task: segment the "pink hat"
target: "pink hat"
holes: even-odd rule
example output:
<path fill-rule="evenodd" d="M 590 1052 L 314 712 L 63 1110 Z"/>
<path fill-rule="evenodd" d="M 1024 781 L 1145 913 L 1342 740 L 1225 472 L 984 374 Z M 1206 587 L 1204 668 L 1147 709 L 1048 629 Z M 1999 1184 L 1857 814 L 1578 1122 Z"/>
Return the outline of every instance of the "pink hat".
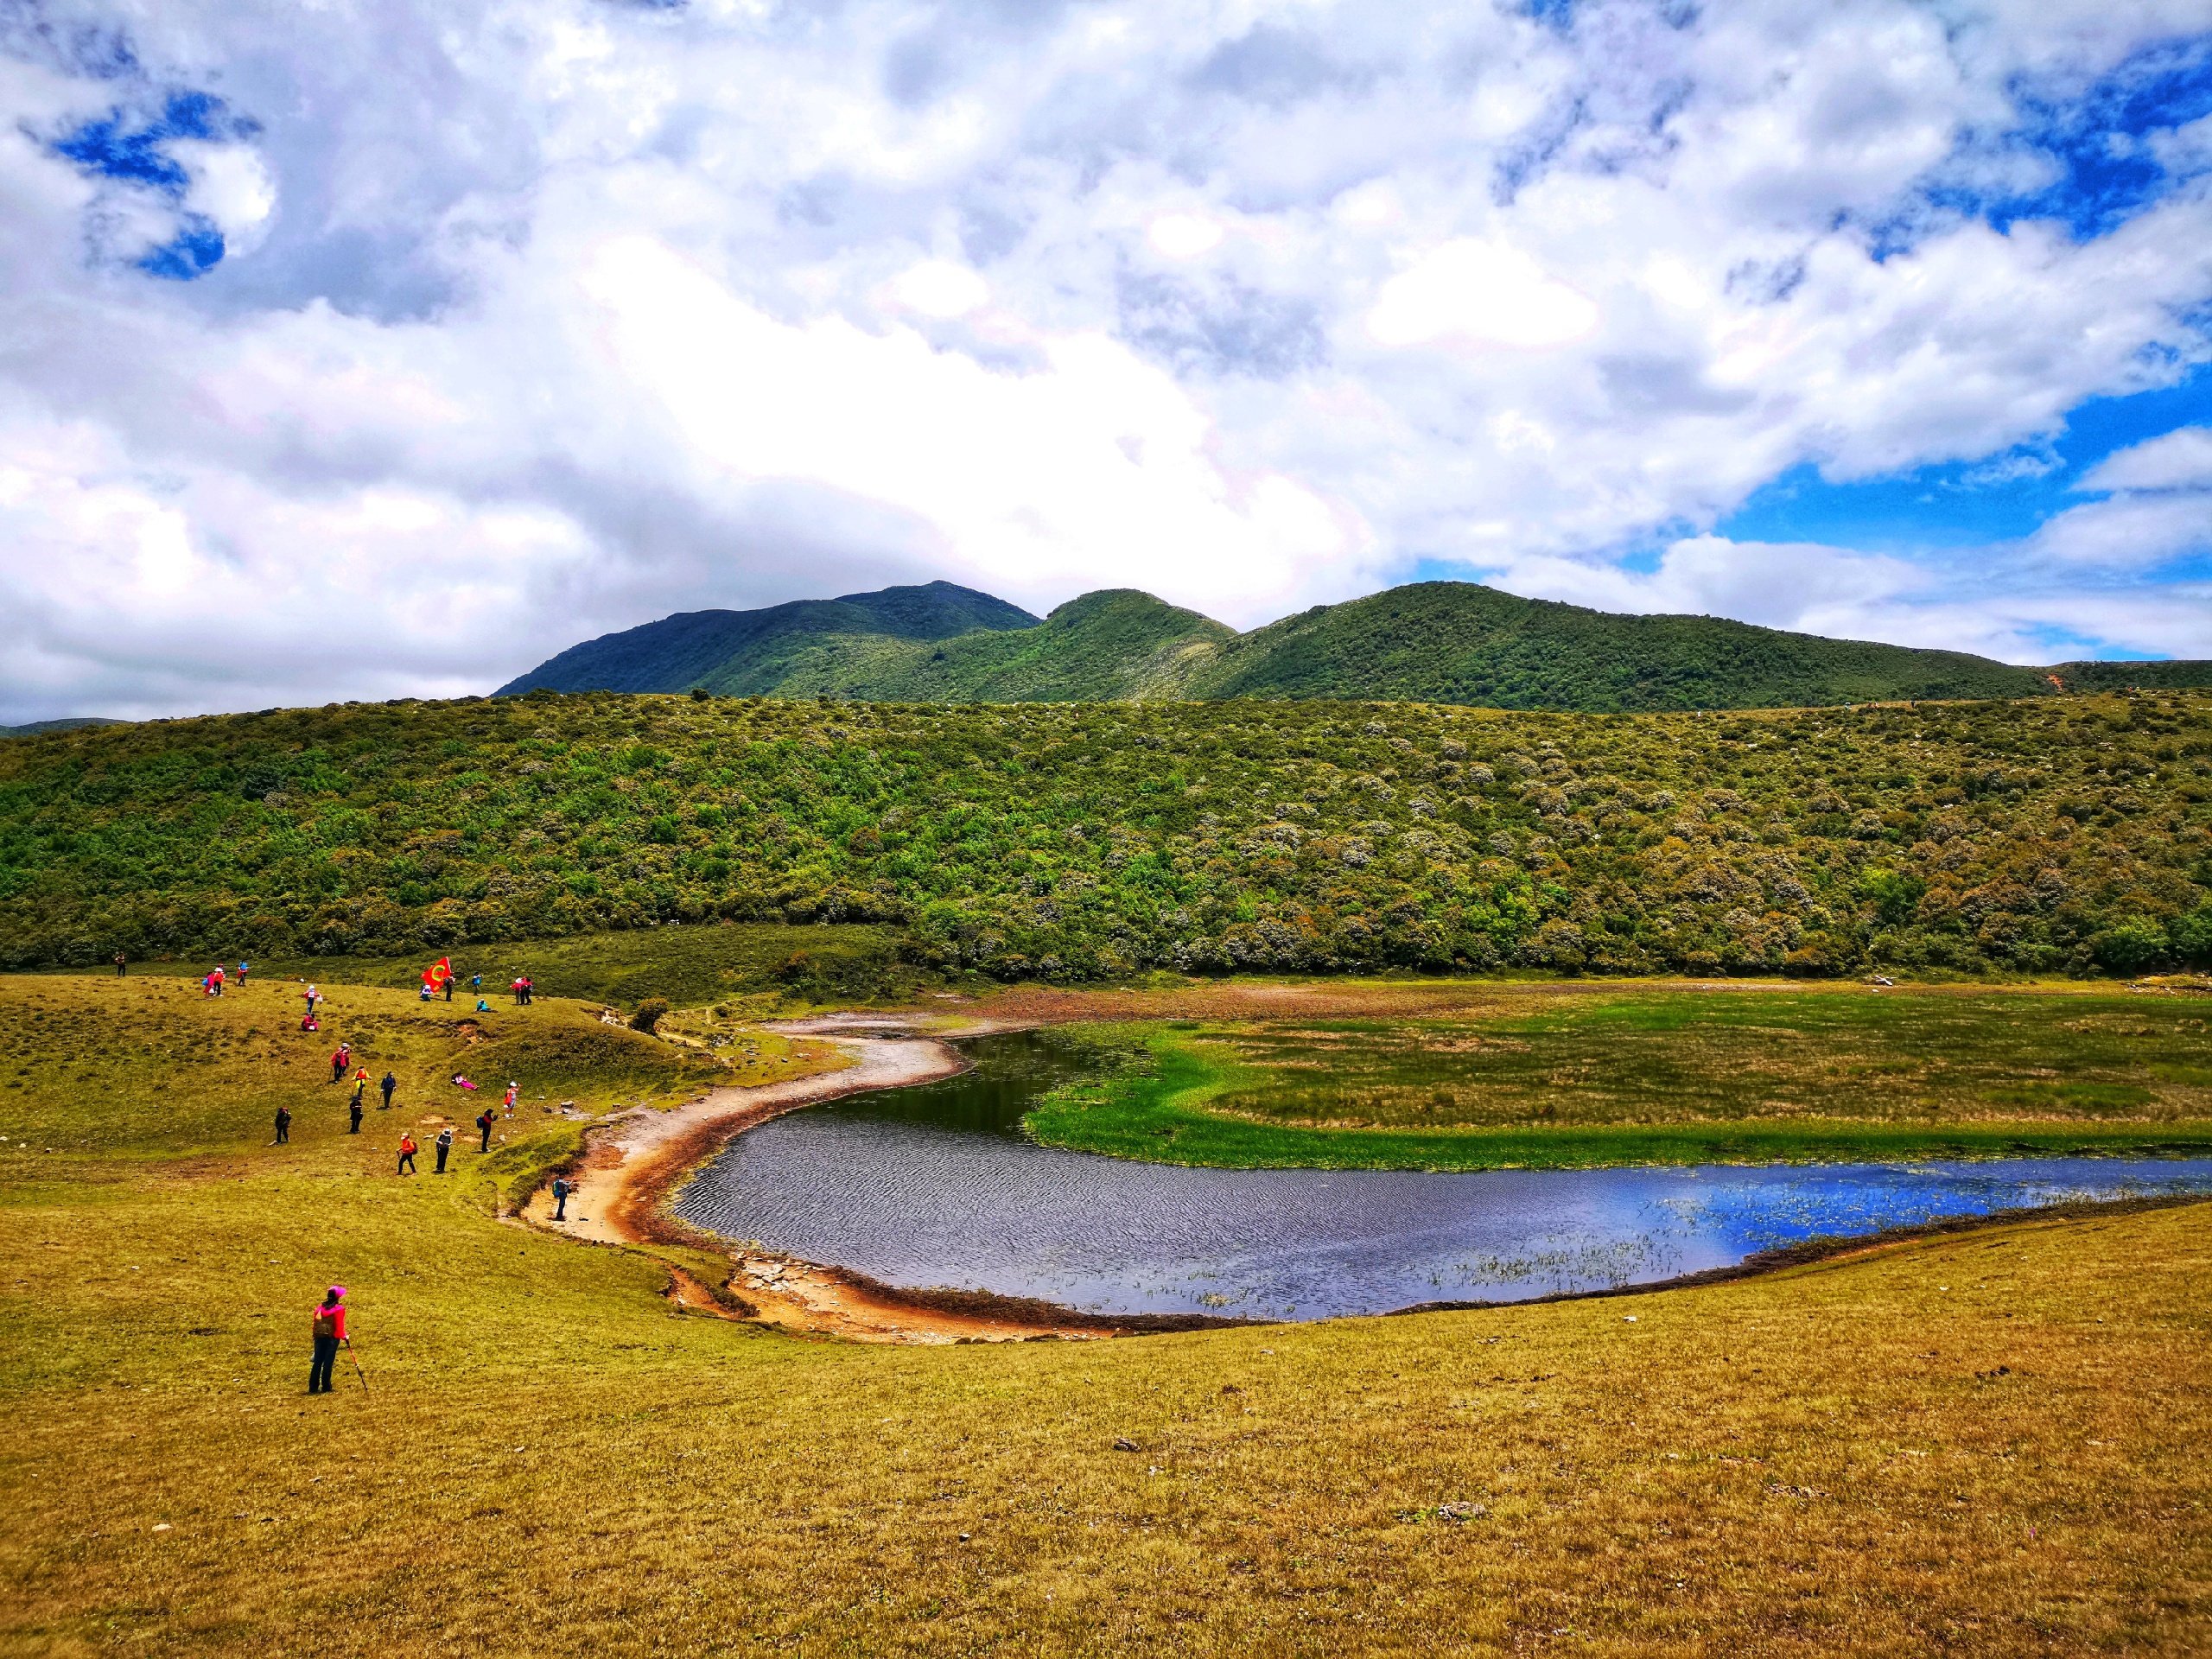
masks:
<path fill-rule="evenodd" d="M 340 1285 L 334 1285 L 327 1289 L 327 1300 L 333 1301 L 341 1300 L 347 1293 L 346 1287 Z"/>

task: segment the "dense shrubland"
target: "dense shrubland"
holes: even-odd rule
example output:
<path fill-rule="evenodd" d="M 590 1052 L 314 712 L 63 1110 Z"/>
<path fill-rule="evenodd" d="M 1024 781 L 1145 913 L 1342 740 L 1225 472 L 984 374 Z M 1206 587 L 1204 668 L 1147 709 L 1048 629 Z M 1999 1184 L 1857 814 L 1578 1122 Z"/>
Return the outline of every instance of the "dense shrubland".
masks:
<path fill-rule="evenodd" d="M 1915 971 L 2126 973 L 2212 961 L 2212 694 L 2188 693 L 1719 715 L 1573 715 L 1319 702 L 943 707 L 601 695 L 324 708 L 71 731 L 0 746 L 0 959 L 18 967 L 184 951 L 372 953 L 716 919 L 890 924 L 915 963 L 1004 977 L 1118 976 L 1141 970 L 1369 971 L 1382 969 L 1851 973 L 1885 964 Z"/>

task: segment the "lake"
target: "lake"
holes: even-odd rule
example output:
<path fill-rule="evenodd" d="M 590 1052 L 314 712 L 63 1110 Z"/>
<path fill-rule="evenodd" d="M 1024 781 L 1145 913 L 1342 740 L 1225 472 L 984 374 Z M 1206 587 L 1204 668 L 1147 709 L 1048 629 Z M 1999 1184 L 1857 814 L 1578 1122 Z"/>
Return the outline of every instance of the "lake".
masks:
<path fill-rule="evenodd" d="M 740 1137 L 685 1187 L 676 1211 L 700 1227 L 908 1287 L 952 1287 L 1045 1299 L 1092 1312 L 1301 1319 L 1381 1313 L 1421 1302 L 1501 1300 L 1647 1282 L 1726 1265 L 1783 1243 L 2059 1200 L 2212 1190 L 2212 1160 L 2047 1158 L 1982 1162 L 1429 1173 L 1209 1169 L 1124 1161 L 1036 1146 L 1019 1135 L 1028 1105 L 1077 1071 L 1065 1052 L 1033 1033 L 963 1043 L 976 1069 L 938 1083 L 862 1095 L 772 1120 Z"/>

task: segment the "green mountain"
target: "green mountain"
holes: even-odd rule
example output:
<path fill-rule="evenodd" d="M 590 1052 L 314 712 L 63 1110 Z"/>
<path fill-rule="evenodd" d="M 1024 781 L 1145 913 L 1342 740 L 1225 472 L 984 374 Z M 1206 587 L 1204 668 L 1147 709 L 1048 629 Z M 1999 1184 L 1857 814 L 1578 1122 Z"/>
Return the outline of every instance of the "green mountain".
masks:
<path fill-rule="evenodd" d="M 530 690 L 657 691 L 683 690 L 702 683 L 734 694 L 766 694 L 778 690 L 791 664 L 829 640 L 903 641 L 920 647 L 978 631 L 1033 629 L 1040 624 L 1036 616 L 989 595 L 942 581 L 825 601 L 800 601 L 748 612 L 715 610 L 681 613 L 574 646 L 499 689 L 498 696 L 518 695 Z"/>
<path fill-rule="evenodd" d="M 2029 669 L 1965 653 L 1827 639 L 1703 616 L 1614 614 L 1459 582 L 1421 582 L 1287 618 L 1245 634 L 1133 589 L 1093 592 L 1058 608 L 1042 621 L 987 595 L 942 582 L 756 611 L 690 613 L 578 645 L 500 690 L 503 696 L 531 690 L 680 691 L 888 702 L 1004 702 L 1310 698 L 1421 702 L 1505 709 L 1618 712 L 1823 706 L 1871 702 L 2016 698 L 2068 692 L 2212 686 L 2212 662 L 2077 663 Z"/>

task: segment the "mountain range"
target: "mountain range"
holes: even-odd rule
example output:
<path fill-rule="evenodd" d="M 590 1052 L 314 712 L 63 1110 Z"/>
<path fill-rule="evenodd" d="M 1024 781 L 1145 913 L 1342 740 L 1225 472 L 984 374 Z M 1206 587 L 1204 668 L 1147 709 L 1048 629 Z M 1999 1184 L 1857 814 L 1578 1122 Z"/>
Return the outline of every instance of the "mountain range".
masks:
<path fill-rule="evenodd" d="M 2079 662 L 2026 668 L 1962 652 L 1828 639 L 1704 616 L 1616 614 L 1455 582 L 1417 582 L 1338 605 L 1317 607 L 1245 633 L 1135 589 L 1103 589 L 1066 602 L 1042 619 L 995 597 L 942 581 L 753 610 L 687 612 L 573 646 L 499 689 L 502 696 L 533 690 L 683 692 L 902 702 L 1000 702 L 1317 698 L 1599 712 L 1802 707 L 1885 701 L 2012 698 L 2136 687 L 2173 689 L 2212 684 L 2212 662 Z"/>

